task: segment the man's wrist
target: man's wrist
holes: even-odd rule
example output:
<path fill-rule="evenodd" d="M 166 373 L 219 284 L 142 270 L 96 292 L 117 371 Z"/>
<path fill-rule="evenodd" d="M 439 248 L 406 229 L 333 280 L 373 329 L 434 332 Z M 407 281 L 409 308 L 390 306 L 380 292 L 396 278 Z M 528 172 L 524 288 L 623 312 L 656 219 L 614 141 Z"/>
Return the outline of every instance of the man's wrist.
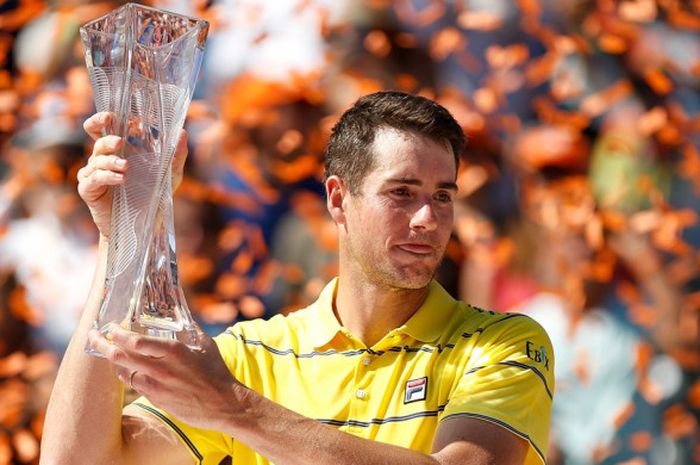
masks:
<path fill-rule="evenodd" d="M 231 399 L 227 409 L 222 409 L 226 412 L 225 428 L 221 430 L 254 448 L 257 444 L 262 452 L 273 453 L 270 448 L 275 449 L 274 443 L 282 438 L 288 438 L 289 430 L 296 429 L 307 431 L 310 426 L 305 423 L 311 421 L 315 427 L 322 425 L 294 412 L 237 382 L 231 386 Z"/>
<path fill-rule="evenodd" d="M 226 412 L 225 422 L 227 431 L 235 432 L 246 426 L 250 426 L 256 417 L 259 416 L 258 409 L 260 395 L 239 382 L 235 380 L 231 385 L 229 390 L 230 394 L 230 402 L 228 406 L 234 408 L 227 408 L 220 411 Z"/>

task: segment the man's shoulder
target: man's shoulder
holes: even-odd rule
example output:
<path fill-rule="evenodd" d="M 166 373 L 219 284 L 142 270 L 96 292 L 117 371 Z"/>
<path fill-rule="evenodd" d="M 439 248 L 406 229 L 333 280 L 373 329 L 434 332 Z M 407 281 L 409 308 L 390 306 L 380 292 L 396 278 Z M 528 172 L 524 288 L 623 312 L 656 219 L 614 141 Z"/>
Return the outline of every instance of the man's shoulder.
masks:
<path fill-rule="evenodd" d="M 497 338 L 514 337 L 518 338 L 546 335 L 545 330 L 536 320 L 525 314 L 521 313 L 500 312 L 481 308 L 458 300 L 453 321 L 453 328 L 458 331 L 469 334 L 477 334 L 484 338 Z"/>
<path fill-rule="evenodd" d="M 314 304 L 312 304 L 304 308 L 293 311 L 287 314 L 277 314 L 269 318 L 260 318 L 238 322 L 224 332 L 244 339 L 255 338 L 258 340 L 269 340 L 279 338 L 292 333 L 297 333 L 306 331 L 310 322 L 317 311 Z"/>

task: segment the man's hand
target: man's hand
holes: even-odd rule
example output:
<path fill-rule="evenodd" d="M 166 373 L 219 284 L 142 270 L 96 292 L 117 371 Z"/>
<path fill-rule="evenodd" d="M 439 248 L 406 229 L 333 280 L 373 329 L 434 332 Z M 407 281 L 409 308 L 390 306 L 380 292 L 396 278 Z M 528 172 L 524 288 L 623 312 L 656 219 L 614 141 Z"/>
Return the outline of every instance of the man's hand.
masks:
<path fill-rule="evenodd" d="M 191 425 L 206 429 L 221 430 L 226 426 L 215 417 L 215 413 L 236 412 L 236 406 L 230 403 L 240 396 L 245 396 L 248 390 L 234 378 L 226 366 L 213 339 L 201 333 L 202 350 L 196 352 L 178 341 L 144 336 L 113 325 L 105 338 L 98 330 L 93 330 L 89 335 L 90 346 L 101 353 L 116 366 L 118 376 L 123 383 L 128 384 L 139 393 L 147 397 L 154 405 L 167 411 L 175 417 Z"/>
<path fill-rule="evenodd" d="M 123 142 L 120 137 L 112 135 L 103 136 L 103 132 L 108 128 L 115 115 L 107 112 L 100 112 L 87 119 L 83 125 L 85 130 L 95 141 L 92 153 L 85 166 L 78 171 L 78 192 L 89 208 L 94 221 L 100 233 L 104 238 L 108 238 L 111 220 L 112 198 L 111 192 L 112 186 L 125 184 L 128 168 L 128 161 L 116 155 L 121 151 Z M 172 182 L 173 190 L 177 188 L 182 180 L 185 160 L 187 156 L 187 131 L 181 130 L 176 150 L 172 163 Z"/>

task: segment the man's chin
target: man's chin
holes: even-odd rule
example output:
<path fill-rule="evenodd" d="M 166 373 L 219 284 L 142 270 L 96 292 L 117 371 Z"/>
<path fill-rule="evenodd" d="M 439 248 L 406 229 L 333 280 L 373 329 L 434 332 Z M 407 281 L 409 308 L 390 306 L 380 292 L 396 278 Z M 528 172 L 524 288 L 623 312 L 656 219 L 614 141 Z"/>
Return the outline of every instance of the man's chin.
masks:
<path fill-rule="evenodd" d="M 436 273 L 436 269 L 425 269 L 423 270 L 403 270 L 395 277 L 394 282 L 396 283 L 396 287 L 409 290 L 416 290 L 425 288 L 431 281 L 434 277 Z"/>

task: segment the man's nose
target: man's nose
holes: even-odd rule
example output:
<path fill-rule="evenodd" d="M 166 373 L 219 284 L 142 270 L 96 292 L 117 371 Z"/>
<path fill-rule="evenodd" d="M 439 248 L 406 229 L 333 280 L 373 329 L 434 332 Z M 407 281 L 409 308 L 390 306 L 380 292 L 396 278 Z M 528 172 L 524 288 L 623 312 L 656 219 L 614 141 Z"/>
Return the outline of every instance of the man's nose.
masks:
<path fill-rule="evenodd" d="M 430 201 L 426 201 L 415 211 L 410 220 L 410 227 L 413 229 L 420 229 L 430 231 L 437 229 L 437 217 L 433 206 Z"/>

